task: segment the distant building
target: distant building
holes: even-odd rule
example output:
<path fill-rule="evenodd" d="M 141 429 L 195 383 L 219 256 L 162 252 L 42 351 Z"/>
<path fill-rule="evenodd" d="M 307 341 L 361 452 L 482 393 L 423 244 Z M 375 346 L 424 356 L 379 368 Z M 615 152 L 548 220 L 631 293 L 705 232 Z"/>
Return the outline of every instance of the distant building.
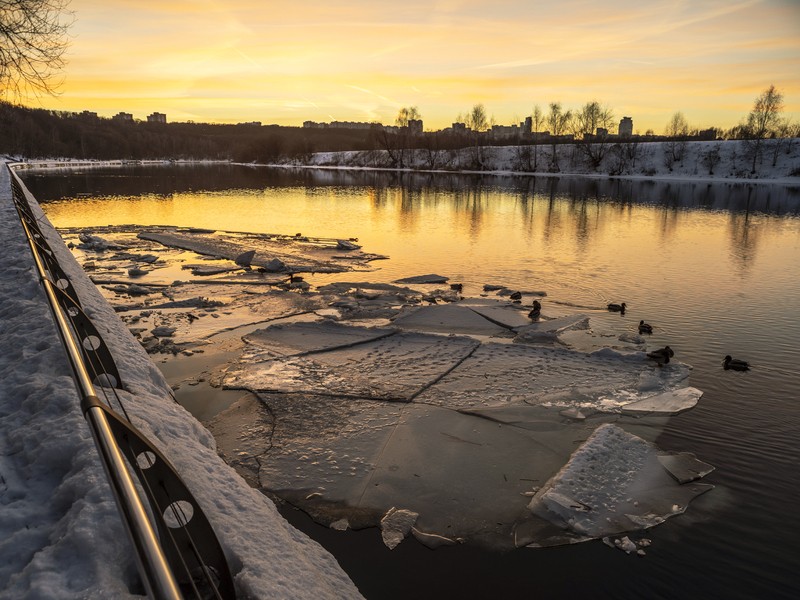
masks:
<path fill-rule="evenodd" d="M 517 137 L 520 132 L 520 126 L 515 124 L 510 126 L 498 125 L 492 125 L 490 132 L 493 137 Z"/>
<path fill-rule="evenodd" d="M 420 119 L 409 119 L 408 124 L 408 129 L 410 133 L 415 134 L 422 134 L 423 130 L 423 121 Z"/>
<path fill-rule="evenodd" d="M 133 122 L 133 115 L 130 113 L 120 112 L 112 117 L 112 120 L 119 121 L 129 122 Z"/>
<path fill-rule="evenodd" d="M 700 130 L 697 135 L 697 139 L 705 141 L 714 141 L 717 137 L 717 130 L 714 128 L 710 128 L 705 130 Z"/>
<path fill-rule="evenodd" d="M 527 134 L 531 134 L 532 132 L 532 118 L 533 117 L 530 116 L 526 117 L 524 122 L 520 124 L 521 130 L 522 128 L 522 133 Z"/>
<path fill-rule="evenodd" d="M 154 123 L 166 123 L 167 119 L 166 114 L 155 112 L 147 116 L 147 122 Z"/>
<path fill-rule="evenodd" d="M 247 126 L 260 127 L 263 123 L 259 121 L 253 121 L 251 122 L 245 122 L 237 123 L 237 125 L 242 126 Z"/>
<path fill-rule="evenodd" d="M 455 122 L 457 123 L 452 123 L 451 128 L 453 132 L 461 133 L 465 133 L 467 130 L 466 124 L 464 123 L 459 123 Z"/>
<path fill-rule="evenodd" d="M 600 127 L 599 126 L 596 130 L 596 137 L 599 138 L 603 138 L 608 137 L 608 129 Z"/>
<path fill-rule="evenodd" d="M 80 113 L 79 112 L 79 116 L 92 119 L 98 119 L 98 115 L 96 112 L 92 112 L 87 110 L 85 110 Z"/>
<path fill-rule="evenodd" d="M 631 137 L 633 134 L 633 125 L 632 118 L 626 116 L 621 119 L 619 125 L 618 132 L 620 137 Z"/>

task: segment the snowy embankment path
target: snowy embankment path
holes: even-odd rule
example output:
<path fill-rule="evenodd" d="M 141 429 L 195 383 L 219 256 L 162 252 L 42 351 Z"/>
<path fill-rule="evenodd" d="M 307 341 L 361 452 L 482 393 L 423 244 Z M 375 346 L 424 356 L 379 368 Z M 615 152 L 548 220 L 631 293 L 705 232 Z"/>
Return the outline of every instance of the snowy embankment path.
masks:
<path fill-rule="evenodd" d="M 80 407 L 70 370 L 50 313 L 11 197 L 10 176 L 4 162 L 0 166 L 0 241 L 5 255 L 0 276 L 0 532 L 0 598 L 134 598 L 144 594 L 136 569 L 135 558 Z M 43 232 L 86 309 L 111 350 L 126 386 L 120 393 L 134 424 L 168 457 L 196 497 L 213 526 L 227 556 L 240 598 L 360 598 L 360 593 L 328 552 L 289 525 L 278 513 L 272 502 L 244 481 L 218 457 L 212 436 L 184 409 L 172 400 L 170 389 L 160 372 L 77 264 L 37 205 L 33 203 Z"/>

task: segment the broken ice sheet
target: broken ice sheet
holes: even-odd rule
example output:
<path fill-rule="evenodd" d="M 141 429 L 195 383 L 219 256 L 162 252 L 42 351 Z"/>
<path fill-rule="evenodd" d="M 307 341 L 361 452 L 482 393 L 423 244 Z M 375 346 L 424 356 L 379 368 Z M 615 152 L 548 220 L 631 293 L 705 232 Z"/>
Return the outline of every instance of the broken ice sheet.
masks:
<path fill-rule="evenodd" d="M 292 323 L 275 325 L 254 331 L 243 338 L 252 347 L 250 356 L 255 356 L 256 349 L 264 351 L 264 358 L 287 356 L 312 352 L 328 351 L 376 340 L 394 334 L 398 330 L 391 328 L 372 328 L 341 325 L 335 322 L 324 321 L 312 323 Z"/>
<path fill-rule="evenodd" d="M 485 546 L 508 549 L 519 543 L 549 545 L 591 537 L 526 509 L 529 494 L 558 473 L 579 445 L 591 435 L 599 422 L 620 419 L 621 407 L 650 395 L 647 419 L 661 399 L 669 409 L 676 393 L 665 394 L 684 380 L 689 370 L 679 362 L 658 370 L 638 355 L 608 350 L 586 353 L 558 347 L 478 342 L 470 337 L 401 332 L 374 339 L 368 329 L 326 324 L 266 328 L 254 336 L 244 362 L 230 372 L 225 385 L 280 393 L 261 394 L 276 422 L 271 447 L 259 460 L 260 485 L 296 504 L 327 525 L 345 517 L 353 527 L 375 525 L 393 505 L 420 514 L 413 529 L 416 539 L 433 546 L 462 539 Z M 674 508 L 658 506 L 645 497 L 660 512 L 641 514 L 630 511 L 616 522 L 633 528 L 650 527 Z M 648 455 L 647 464 L 659 468 L 664 498 L 672 498 L 677 476 L 695 465 L 676 467 L 671 475 Z M 591 416 L 583 421 L 562 416 L 565 408 L 578 408 Z M 296 351 L 309 353 L 264 361 L 262 357 Z M 683 508 L 692 495 L 685 492 L 675 504 Z M 638 488 L 630 490 L 632 504 L 637 503 Z M 556 507 L 561 496 L 555 493 L 548 497 Z"/>
<path fill-rule="evenodd" d="M 229 232 L 194 231 L 172 227 L 151 228 L 138 234 L 138 238 L 157 242 L 166 246 L 190 250 L 199 254 L 223 257 L 232 261 L 246 252 L 255 251 L 250 264 L 255 267 L 272 267 L 276 258 L 285 265 L 287 272 L 298 273 L 302 272 L 331 273 L 350 271 L 357 267 L 365 268 L 368 261 L 375 258 L 356 249 L 349 252 L 346 258 L 335 256 L 331 253 L 337 246 L 323 243 L 314 243 L 305 237 L 295 238 L 265 234 L 253 234 Z"/>
<path fill-rule="evenodd" d="M 291 392 L 383 399 L 407 402 L 417 393 L 434 382 L 460 362 L 474 350 L 478 342 L 466 337 L 450 337 L 412 333 L 397 334 L 349 347 L 302 356 L 258 362 L 257 355 L 244 355 L 252 357 L 229 371 L 224 382 L 225 387 L 250 389 L 256 391 Z"/>
<path fill-rule="evenodd" d="M 649 368 L 642 359 L 612 352 L 587 354 L 557 347 L 485 343 L 433 387 L 420 394 L 415 401 L 461 409 L 497 406 L 523 402 L 532 405 L 574 406 L 591 407 L 601 410 L 608 408 L 608 399 L 614 399 L 613 406 L 639 399 L 638 393 L 642 370 Z"/>
<path fill-rule="evenodd" d="M 416 331 L 467 334 L 486 336 L 512 335 L 509 329 L 489 320 L 467 307 L 455 304 L 446 304 L 420 307 L 402 314 L 392 321 L 395 326 L 404 329 Z"/>
<path fill-rule="evenodd" d="M 595 538 L 621 532 L 651 527 L 674 515 L 682 513 L 693 498 L 711 489 L 710 485 L 693 483 L 681 485 L 661 464 L 657 450 L 653 445 L 613 424 L 605 424 L 600 426 L 586 442 L 574 452 L 565 466 L 534 496 L 529 505 L 531 512 L 567 530 L 577 538 Z M 533 536 L 529 542 L 535 543 Z"/>

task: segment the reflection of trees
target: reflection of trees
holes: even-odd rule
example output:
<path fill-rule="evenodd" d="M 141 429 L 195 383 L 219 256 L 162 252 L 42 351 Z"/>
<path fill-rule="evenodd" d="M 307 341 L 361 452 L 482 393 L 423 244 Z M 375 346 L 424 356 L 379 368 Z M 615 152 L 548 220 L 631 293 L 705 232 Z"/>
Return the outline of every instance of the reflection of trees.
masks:
<path fill-rule="evenodd" d="M 748 195 L 747 208 L 742 212 L 735 212 L 731 213 L 729 232 L 731 243 L 731 254 L 735 262 L 739 264 L 741 274 L 745 274 L 748 271 L 755 259 L 759 236 L 759 226 L 754 221 L 749 209 L 750 197 L 753 193 L 752 185 L 750 187 L 750 194 Z"/>

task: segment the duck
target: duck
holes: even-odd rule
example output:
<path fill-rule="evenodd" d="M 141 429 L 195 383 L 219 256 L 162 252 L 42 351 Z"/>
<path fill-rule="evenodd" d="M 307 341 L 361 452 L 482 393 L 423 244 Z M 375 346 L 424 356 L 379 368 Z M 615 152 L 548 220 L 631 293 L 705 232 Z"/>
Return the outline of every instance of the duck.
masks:
<path fill-rule="evenodd" d="M 653 329 L 652 325 L 646 323 L 642 320 L 641 319 L 638 328 L 639 334 L 645 334 L 643 333 L 651 334 L 653 333 Z"/>
<path fill-rule="evenodd" d="M 647 353 L 647 357 L 656 361 L 659 366 L 670 362 L 670 358 L 674 356 L 674 352 L 669 346 L 665 346 L 664 348 L 652 351 Z"/>
<path fill-rule="evenodd" d="M 607 306 L 608 310 L 614 312 L 619 312 L 624 315 L 626 308 L 626 303 L 622 302 L 621 304 L 615 303 L 609 303 Z"/>
<path fill-rule="evenodd" d="M 521 300 L 522 296 L 522 292 L 517 291 L 510 294 L 510 299 L 515 301 L 517 300 Z"/>
<path fill-rule="evenodd" d="M 740 371 L 744 371 L 749 370 L 750 366 L 747 361 L 737 359 L 733 359 L 730 355 L 726 355 L 723 362 L 723 366 L 726 371 L 730 369 Z"/>
<path fill-rule="evenodd" d="M 537 320 L 540 316 L 541 310 L 541 304 L 538 300 L 534 300 L 532 304 L 532 310 L 529 312 L 528 317 L 533 320 Z"/>
<path fill-rule="evenodd" d="M 450 289 L 459 293 L 463 292 L 463 284 L 461 283 L 452 283 L 454 284 L 450 284 Z"/>

